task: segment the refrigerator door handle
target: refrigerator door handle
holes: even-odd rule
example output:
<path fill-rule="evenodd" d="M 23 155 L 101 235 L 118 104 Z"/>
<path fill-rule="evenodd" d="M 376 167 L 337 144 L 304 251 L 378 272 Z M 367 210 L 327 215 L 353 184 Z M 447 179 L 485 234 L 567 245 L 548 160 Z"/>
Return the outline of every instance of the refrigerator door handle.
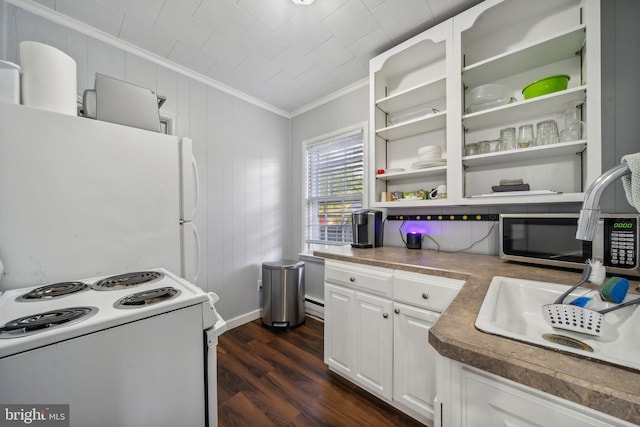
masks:
<path fill-rule="evenodd" d="M 180 216 L 183 221 L 193 221 L 199 202 L 199 173 L 196 160 L 192 150 L 193 145 L 191 139 L 182 137 L 180 147 L 180 177 L 181 193 Z"/>
<path fill-rule="evenodd" d="M 181 233 L 181 251 L 182 255 L 181 264 L 181 273 L 182 277 L 191 282 L 197 284 L 200 266 L 200 256 L 201 252 L 200 243 L 200 237 L 197 228 L 193 222 L 189 221 L 180 221 Z"/>
<path fill-rule="evenodd" d="M 191 163 L 192 167 L 192 171 L 193 173 L 192 178 L 194 181 L 194 196 L 192 216 L 194 219 L 199 203 L 199 175 L 197 163 L 195 156 L 192 155 Z"/>
<path fill-rule="evenodd" d="M 195 265 L 195 269 L 193 283 L 196 284 L 198 280 L 200 267 L 200 251 L 201 253 L 200 244 L 200 238 L 197 227 L 193 223 L 193 233 L 195 237 L 196 249 Z"/>

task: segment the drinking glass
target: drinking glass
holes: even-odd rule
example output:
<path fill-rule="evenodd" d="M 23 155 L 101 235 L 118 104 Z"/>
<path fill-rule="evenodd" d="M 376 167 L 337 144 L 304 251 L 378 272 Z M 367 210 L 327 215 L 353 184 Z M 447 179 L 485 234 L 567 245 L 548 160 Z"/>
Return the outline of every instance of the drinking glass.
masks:
<path fill-rule="evenodd" d="M 489 153 L 489 141 L 481 141 L 477 143 L 477 147 L 478 154 L 484 154 Z"/>
<path fill-rule="evenodd" d="M 538 123 L 536 127 L 536 146 L 540 146 L 545 145 L 559 143 L 559 136 L 557 124 L 556 120 L 547 120 Z"/>
<path fill-rule="evenodd" d="M 468 156 L 474 155 L 478 154 L 478 148 L 477 143 L 470 143 L 465 145 L 465 155 Z"/>
<path fill-rule="evenodd" d="M 518 132 L 518 138 L 517 142 L 518 148 L 526 148 L 532 146 L 534 142 L 534 138 L 533 125 L 527 124 L 528 125 L 523 125 L 519 127 Z"/>
<path fill-rule="evenodd" d="M 573 103 L 569 103 L 565 112 L 565 129 L 560 133 L 559 142 L 569 142 L 584 139 L 584 123 L 578 119 L 578 108 L 582 103 L 584 101 L 574 101 Z"/>
<path fill-rule="evenodd" d="M 516 141 L 516 131 L 515 127 L 508 127 L 510 128 L 505 128 L 500 131 L 500 150 L 502 151 L 513 150 L 517 148 Z"/>

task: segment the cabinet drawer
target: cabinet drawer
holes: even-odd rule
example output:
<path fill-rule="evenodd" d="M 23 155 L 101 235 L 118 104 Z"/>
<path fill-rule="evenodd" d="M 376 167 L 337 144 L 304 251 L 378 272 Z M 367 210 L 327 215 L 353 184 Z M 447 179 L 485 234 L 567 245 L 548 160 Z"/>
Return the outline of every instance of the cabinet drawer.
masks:
<path fill-rule="evenodd" d="M 392 294 L 393 270 L 378 267 L 366 266 L 361 267 L 356 264 L 325 260 L 325 281 L 355 289 L 362 290 L 373 294 L 391 298 Z"/>
<path fill-rule="evenodd" d="M 393 300 L 432 310 L 439 311 L 443 311 L 453 300 L 464 283 L 464 281 L 442 277 L 401 271 L 396 270 L 394 275 L 393 296 Z"/>

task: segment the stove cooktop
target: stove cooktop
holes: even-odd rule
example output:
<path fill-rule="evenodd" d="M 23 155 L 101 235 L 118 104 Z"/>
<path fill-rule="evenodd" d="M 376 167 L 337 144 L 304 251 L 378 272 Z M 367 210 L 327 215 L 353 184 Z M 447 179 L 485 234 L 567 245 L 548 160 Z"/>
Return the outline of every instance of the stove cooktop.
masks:
<path fill-rule="evenodd" d="M 209 301 L 208 295 L 199 288 L 164 269 L 155 269 L 147 271 L 128 273 L 119 275 L 78 280 L 30 288 L 14 289 L 0 293 L 0 357 L 44 345 L 94 332 L 192 305 L 201 304 Z"/>
<path fill-rule="evenodd" d="M 53 310 L 48 312 L 38 313 L 9 321 L 4 324 L 0 329 L 0 338 L 13 338 L 31 335 L 36 333 L 54 328 L 79 322 L 95 314 L 98 310 L 94 307 L 72 307 L 70 308 Z"/>
<path fill-rule="evenodd" d="M 164 273 L 156 271 L 142 271 L 138 272 L 127 273 L 115 276 L 111 276 L 100 280 L 93 284 L 92 288 L 96 290 L 115 290 L 138 286 L 147 283 L 151 283 L 160 280 L 164 277 Z"/>
<path fill-rule="evenodd" d="M 84 283 L 75 281 L 73 282 L 66 282 L 56 283 L 39 287 L 28 292 L 20 296 L 19 300 L 29 301 L 34 300 L 38 300 L 62 297 L 73 293 L 88 290 L 89 286 Z"/>

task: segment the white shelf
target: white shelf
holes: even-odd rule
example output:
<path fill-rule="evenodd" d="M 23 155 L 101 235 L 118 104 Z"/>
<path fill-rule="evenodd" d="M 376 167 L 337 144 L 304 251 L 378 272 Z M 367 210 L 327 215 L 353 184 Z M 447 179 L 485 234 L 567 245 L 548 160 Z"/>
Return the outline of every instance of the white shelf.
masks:
<path fill-rule="evenodd" d="M 409 171 L 404 172 L 376 175 L 376 180 L 387 181 L 393 181 L 409 179 L 435 176 L 442 175 L 446 174 L 447 165 L 442 165 L 444 166 L 439 166 L 430 168 L 418 169 L 413 169 Z"/>
<path fill-rule="evenodd" d="M 386 113 L 395 113 L 422 104 L 427 104 L 432 101 L 446 97 L 446 76 L 442 77 L 416 86 L 386 97 L 376 101 L 376 106 Z"/>
<path fill-rule="evenodd" d="M 536 160 L 579 153 L 585 149 L 587 144 L 587 140 L 574 141 L 514 150 L 468 156 L 462 158 L 464 166 L 469 168 L 496 164 L 500 164 L 528 160 Z"/>
<path fill-rule="evenodd" d="M 463 68 L 463 81 L 466 86 L 471 88 L 489 82 L 495 81 L 507 76 L 513 75 L 548 64 L 572 57 L 581 50 L 585 40 L 585 25 L 580 25 L 564 32 L 553 35 L 545 39 L 513 51 L 509 51 Z"/>
<path fill-rule="evenodd" d="M 560 112 L 566 109 L 567 102 L 584 101 L 586 94 L 587 86 L 580 86 L 530 99 L 501 106 L 462 116 L 463 125 L 466 131 L 474 131 L 514 123 L 538 116 L 543 112 L 549 114 Z"/>
<path fill-rule="evenodd" d="M 521 204 L 544 203 L 565 203 L 582 202 L 584 199 L 584 193 L 556 193 L 558 194 L 542 195 L 503 196 L 489 197 L 463 197 L 460 204 L 467 205 L 486 205 L 509 204 Z"/>
<path fill-rule="evenodd" d="M 422 208 L 427 207 L 446 206 L 451 205 L 451 201 L 447 199 L 429 199 L 425 200 L 421 199 L 416 200 L 406 199 L 401 199 L 397 201 L 381 202 L 375 202 L 374 206 L 381 208 L 391 208 L 408 207 L 406 208 L 415 207 Z"/>
<path fill-rule="evenodd" d="M 388 140 L 393 140 L 400 139 L 445 128 L 446 124 L 446 111 L 442 111 L 434 114 L 430 114 L 424 117 L 412 120 L 399 124 L 376 130 L 376 135 Z"/>

